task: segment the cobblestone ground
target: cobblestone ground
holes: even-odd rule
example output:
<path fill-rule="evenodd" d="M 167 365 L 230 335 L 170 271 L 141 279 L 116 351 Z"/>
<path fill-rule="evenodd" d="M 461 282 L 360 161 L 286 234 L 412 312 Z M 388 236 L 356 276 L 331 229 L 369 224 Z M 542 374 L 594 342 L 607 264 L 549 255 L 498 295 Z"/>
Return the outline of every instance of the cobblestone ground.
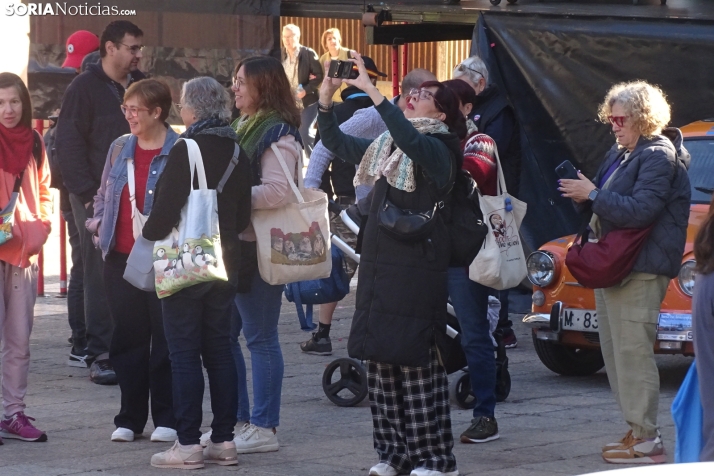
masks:
<path fill-rule="evenodd" d="M 48 432 L 48 443 L 29 443 L 5 439 L 5 445 L 0 447 L 0 475 L 146 475 L 167 473 L 149 466 L 150 455 L 168 448 L 167 443 L 150 443 L 151 422 L 141 438 L 131 443 L 112 443 L 113 418 L 119 407 L 120 390 L 115 386 L 102 387 L 89 382 L 87 370 L 68 367 L 66 361 L 69 350 L 65 299 L 58 298 L 57 251 L 47 245 L 47 297 L 39 297 L 31 343 L 32 361 L 27 402 L 29 415 L 37 419 L 36 426 Z M 576 474 L 616 469 L 602 461 L 599 450 L 603 444 L 620 439 L 627 430 L 611 394 L 604 371 L 583 379 L 561 377 L 547 370 L 537 358 L 527 329 L 520 322 L 521 315 L 512 315 L 520 345 L 508 353 L 513 384 L 509 399 L 496 407 L 501 439 L 477 446 L 456 443 L 455 451 L 461 475 L 502 476 Z M 369 468 L 377 462 L 372 446 L 370 413 L 367 400 L 351 408 L 338 408 L 326 398 L 321 385 L 321 377 L 326 365 L 336 358 L 346 356 L 346 344 L 353 308 L 353 293 L 337 311 L 332 333 L 334 354 L 329 357 L 302 355 L 297 345 L 309 335 L 300 331 L 293 304 L 284 302 L 280 324 L 280 335 L 286 363 L 279 434 L 280 452 L 240 456 L 238 467 L 207 466 L 200 474 L 280 475 L 285 476 L 367 475 Z M 674 430 L 669 410 L 673 398 L 691 361 L 688 357 L 658 357 L 662 386 L 659 415 L 665 444 L 671 461 L 674 448 Z M 468 426 L 472 414 L 452 404 L 452 422 L 456 436 Z M 211 419 L 208 390 L 206 386 L 204 422 L 206 429 Z M 514 304 L 513 310 L 523 310 L 525 298 Z"/>

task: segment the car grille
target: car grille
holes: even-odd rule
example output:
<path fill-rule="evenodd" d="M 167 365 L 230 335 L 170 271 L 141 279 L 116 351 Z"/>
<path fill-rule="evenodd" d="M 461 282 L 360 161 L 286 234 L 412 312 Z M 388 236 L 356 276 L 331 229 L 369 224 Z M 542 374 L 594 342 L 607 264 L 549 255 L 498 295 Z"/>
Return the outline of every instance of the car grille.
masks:
<path fill-rule="evenodd" d="M 583 332 L 583 335 L 585 339 L 589 342 L 595 344 L 600 344 L 599 333 L 593 332 Z"/>

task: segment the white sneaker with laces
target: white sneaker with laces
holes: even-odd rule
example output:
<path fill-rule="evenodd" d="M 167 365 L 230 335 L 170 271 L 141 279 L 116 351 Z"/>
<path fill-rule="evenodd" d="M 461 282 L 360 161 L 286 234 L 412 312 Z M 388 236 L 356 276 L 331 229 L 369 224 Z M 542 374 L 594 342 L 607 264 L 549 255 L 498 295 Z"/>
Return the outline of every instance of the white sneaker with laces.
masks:
<path fill-rule="evenodd" d="M 135 440 L 135 435 L 133 431 L 129 429 L 125 428 L 119 427 L 112 433 L 111 437 L 111 441 L 118 442 L 131 442 Z"/>
<path fill-rule="evenodd" d="M 415 468 L 410 474 L 410 476 L 459 476 L 458 470 L 453 471 L 445 473 L 439 471 L 431 470 L 424 468 Z"/>
<path fill-rule="evenodd" d="M 176 430 L 171 428 L 165 427 L 157 427 L 152 434 L 150 440 L 153 442 L 173 442 L 177 440 L 177 434 Z"/>
<path fill-rule="evenodd" d="M 369 476 L 398 476 L 398 472 L 396 468 L 384 462 L 380 462 L 374 466 L 370 469 Z"/>
<path fill-rule="evenodd" d="M 200 445 L 181 445 L 177 440 L 169 450 L 155 454 L 151 457 L 151 466 L 159 468 L 196 469 L 205 468 L 203 450 Z"/>
<path fill-rule="evenodd" d="M 236 447 L 237 454 L 272 452 L 279 450 L 279 443 L 273 429 L 259 427 L 250 423 L 234 440 Z"/>
<path fill-rule="evenodd" d="M 207 432 L 202 434 L 200 438 L 200 442 L 201 446 L 205 448 L 210 440 L 212 434 L 212 430 L 208 430 Z M 239 421 L 236 426 L 235 435 L 237 437 L 249 426 L 249 422 L 241 422 Z"/>

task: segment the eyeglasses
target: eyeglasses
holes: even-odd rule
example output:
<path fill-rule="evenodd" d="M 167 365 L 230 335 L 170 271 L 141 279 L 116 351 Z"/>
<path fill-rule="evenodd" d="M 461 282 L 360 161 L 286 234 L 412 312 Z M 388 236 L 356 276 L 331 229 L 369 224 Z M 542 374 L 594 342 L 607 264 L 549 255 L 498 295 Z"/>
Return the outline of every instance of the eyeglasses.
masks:
<path fill-rule="evenodd" d="M 139 113 L 139 111 L 147 111 L 151 110 L 147 108 L 135 107 L 128 107 L 122 104 L 121 109 L 122 113 L 125 115 L 129 113 L 130 117 L 137 117 Z"/>
<path fill-rule="evenodd" d="M 179 103 L 174 103 L 174 105 L 178 111 L 180 113 L 182 109 L 185 106 L 183 106 Z"/>
<path fill-rule="evenodd" d="M 232 84 L 232 88 L 237 89 L 243 88 L 242 87 L 246 84 L 243 80 L 236 77 L 237 78 L 233 78 Z"/>
<path fill-rule="evenodd" d="M 610 123 L 619 127 L 623 127 L 624 123 L 627 118 L 627 116 L 613 116 L 611 115 L 607 117 L 607 118 Z"/>
<path fill-rule="evenodd" d="M 462 63 L 456 67 L 456 70 L 461 72 L 466 73 L 466 70 L 469 70 L 478 74 L 482 77 L 485 78 L 484 74 L 477 70 L 467 66 Z"/>
<path fill-rule="evenodd" d="M 118 44 L 122 45 L 127 47 L 132 55 L 136 56 L 139 52 L 144 50 L 145 46 L 143 45 L 134 45 L 132 46 L 124 44 L 125 43 L 118 42 Z"/>
<path fill-rule="evenodd" d="M 418 89 L 414 88 L 409 91 L 409 97 L 415 97 L 419 100 L 425 100 L 432 99 L 442 112 L 444 108 L 441 105 L 436 99 L 431 91 L 424 89 Z"/>

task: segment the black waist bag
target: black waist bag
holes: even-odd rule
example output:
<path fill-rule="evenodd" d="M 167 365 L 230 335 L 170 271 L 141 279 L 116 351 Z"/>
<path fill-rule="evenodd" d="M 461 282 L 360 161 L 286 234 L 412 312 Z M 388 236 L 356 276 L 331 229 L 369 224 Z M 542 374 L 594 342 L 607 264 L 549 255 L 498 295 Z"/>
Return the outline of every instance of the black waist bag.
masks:
<path fill-rule="evenodd" d="M 435 228 L 437 211 L 439 204 L 435 204 L 433 208 L 429 210 L 422 210 L 404 209 L 400 208 L 395 205 L 385 197 L 384 201 L 379 211 L 379 226 L 387 235 L 396 240 L 401 241 L 421 241 L 429 237 L 431 233 Z M 439 202 L 442 206 L 444 202 Z"/>

